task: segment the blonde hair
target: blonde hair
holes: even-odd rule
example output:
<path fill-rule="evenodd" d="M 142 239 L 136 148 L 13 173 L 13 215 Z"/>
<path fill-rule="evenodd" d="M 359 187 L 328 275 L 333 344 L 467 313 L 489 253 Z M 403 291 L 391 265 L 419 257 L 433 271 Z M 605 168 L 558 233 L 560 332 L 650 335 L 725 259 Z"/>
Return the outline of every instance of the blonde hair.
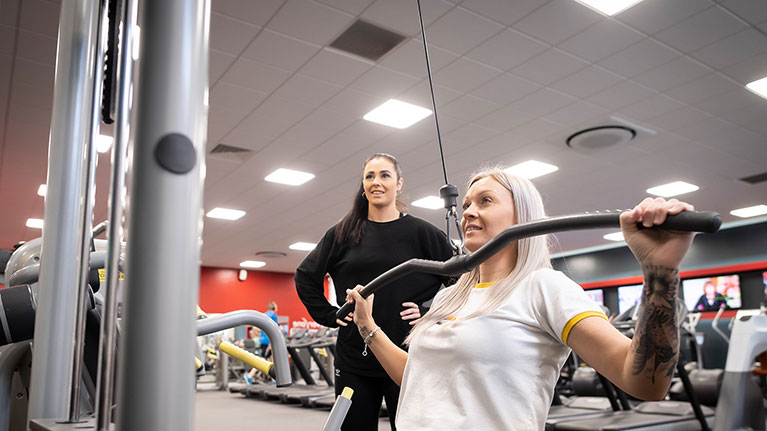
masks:
<path fill-rule="evenodd" d="M 514 288 L 525 278 L 538 269 L 551 267 L 548 235 L 520 239 L 510 245 L 516 248 L 516 262 L 510 262 L 510 271 L 506 276 L 495 282 L 487 299 L 476 311 L 456 321 L 456 322 L 491 313 L 505 303 Z M 509 174 L 500 167 L 493 167 L 481 170 L 473 175 L 468 184 L 467 190 L 476 182 L 487 177 L 492 177 L 510 192 L 514 206 L 514 219 L 518 224 L 544 218 L 546 214 L 540 194 L 529 180 Z M 432 325 L 455 315 L 466 303 L 472 290 L 479 281 L 479 267 L 461 276 L 458 280 L 431 308 L 417 323 L 404 343 L 409 344 Z"/>

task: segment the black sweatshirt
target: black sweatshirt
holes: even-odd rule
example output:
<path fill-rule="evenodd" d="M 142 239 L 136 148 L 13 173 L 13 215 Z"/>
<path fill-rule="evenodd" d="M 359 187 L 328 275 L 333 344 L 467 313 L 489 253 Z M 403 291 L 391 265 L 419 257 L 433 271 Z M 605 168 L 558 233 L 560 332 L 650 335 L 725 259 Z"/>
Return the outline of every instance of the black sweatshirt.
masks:
<path fill-rule="evenodd" d="M 363 235 L 359 243 L 352 247 L 337 243 L 335 239 L 335 226 L 329 229 L 313 251 L 308 254 L 295 273 L 295 282 L 298 294 L 313 319 L 324 326 L 337 327 L 336 318 L 337 306 L 330 304 L 324 295 L 324 276 L 329 273 L 334 283 L 338 302 L 342 304 L 347 295 L 345 291 L 359 284 L 363 286 L 389 269 L 412 258 L 444 261 L 452 257 L 452 250 L 444 233 L 426 221 L 410 215 L 405 215 L 395 220 L 383 223 L 367 221 Z M 402 302 L 414 302 L 420 306 L 434 297 L 441 285 L 448 283 L 448 277 L 419 273 L 415 273 L 399 279 L 385 286 L 376 292 L 373 307 L 373 316 L 376 322 L 394 343 L 401 346 L 411 327 L 408 321 L 401 320 Z M 364 344 L 355 325 L 351 323 L 346 327 L 341 327 L 338 336 L 335 363 L 336 368 L 367 376 L 387 376 L 371 351 L 363 357 Z"/>

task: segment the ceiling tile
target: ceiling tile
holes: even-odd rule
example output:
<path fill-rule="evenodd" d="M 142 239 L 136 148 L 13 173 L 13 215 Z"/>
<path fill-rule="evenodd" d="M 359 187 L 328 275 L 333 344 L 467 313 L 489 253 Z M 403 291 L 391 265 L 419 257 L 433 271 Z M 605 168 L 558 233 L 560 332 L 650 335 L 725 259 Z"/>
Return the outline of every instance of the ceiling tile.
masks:
<path fill-rule="evenodd" d="M 353 16 L 318 3 L 302 0 L 288 0 L 284 6 L 279 10 L 267 25 L 268 29 L 314 44 L 324 46 L 348 27 L 354 20 Z"/>
<path fill-rule="evenodd" d="M 297 122 L 314 110 L 314 106 L 307 103 L 295 100 L 287 99 L 272 95 L 254 111 L 255 115 L 266 117 L 275 117 L 293 123 Z"/>
<path fill-rule="evenodd" d="M 358 79 L 348 86 L 350 88 L 358 90 L 374 96 L 383 97 L 387 99 L 395 96 L 416 84 L 420 80 L 380 66 L 376 66 L 364 74 Z"/>
<path fill-rule="evenodd" d="M 317 0 L 319 2 L 348 13 L 353 15 L 357 15 L 364 10 L 371 4 L 373 0 Z"/>
<path fill-rule="evenodd" d="M 552 90 L 545 88 L 528 95 L 508 106 L 515 106 L 519 109 L 524 111 L 536 117 L 548 114 L 575 101 L 573 97 Z"/>
<path fill-rule="evenodd" d="M 240 55 L 243 51 L 251 42 L 258 32 L 260 28 L 226 16 L 215 13 L 211 13 L 210 22 L 210 48 L 234 55 Z"/>
<path fill-rule="evenodd" d="M 397 47 L 380 61 L 381 65 L 408 75 L 420 78 L 427 78 L 427 72 L 423 45 L 421 39 L 411 39 Z M 446 65 L 458 58 L 458 55 L 442 49 L 436 46 L 429 44 L 429 58 L 432 74 L 440 70 Z"/>
<path fill-rule="evenodd" d="M 17 82 L 35 86 L 43 86 L 47 88 L 53 89 L 54 79 L 54 69 L 53 65 L 43 65 L 27 60 L 21 58 L 17 58 L 14 65 L 15 69 L 13 75 L 14 83 Z"/>
<path fill-rule="evenodd" d="M 267 94 L 246 88 L 222 82 L 215 86 L 210 92 L 210 105 L 223 107 L 246 112 L 247 113 L 251 111 L 267 97 Z"/>
<path fill-rule="evenodd" d="M 362 115 L 357 115 L 347 112 L 341 113 L 327 109 L 318 108 L 305 117 L 299 124 L 311 127 L 324 128 L 328 130 L 334 130 L 338 133 L 355 123 L 362 120 Z"/>
<path fill-rule="evenodd" d="M 56 58 L 57 40 L 56 38 L 23 30 L 19 30 L 17 44 L 17 57 L 50 66 L 54 66 Z"/>
<path fill-rule="evenodd" d="M 552 135 L 560 138 L 562 125 L 553 122 L 544 118 L 537 118 L 529 122 L 516 127 L 509 133 L 516 137 L 530 141 L 535 142 Z"/>
<path fill-rule="evenodd" d="M 222 81 L 248 88 L 261 92 L 270 93 L 284 83 L 291 73 L 259 62 L 239 58 L 227 71 L 222 77 Z"/>
<path fill-rule="evenodd" d="M 261 143 L 265 144 L 287 131 L 295 122 L 283 120 L 274 115 L 269 116 L 256 114 L 250 114 L 223 138 L 223 142 L 232 145 L 252 149 L 260 148 L 263 145 L 255 146 L 252 142 L 255 136 L 261 137 L 261 142 L 264 138 L 273 138 Z"/>
<path fill-rule="evenodd" d="M 455 100 L 451 103 L 440 109 L 438 114 L 443 113 L 450 116 L 461 117 L 469 121 L 473 121 L 488 114 L 500 108 L 500 105 L 475 97 L 467 95 L 459 98 Z"/>
<path fill-rule="evenodd" d="M 374 96 L 358 91 L 346 88 L 334 96 L 322 106 L 325 108 L 341 112 L 357 112 L 362 116 L 385 101 L 386 99 Z"/>
<path fill-rule="evenodd" d="M 499 132 L 472 124 L 467 124 L 445 135 L 445 141 L 454 148 L 460 149 L 475 145 L 499 134 Z"/>
<path fill-rule="evenodd" d="M 719 7 L 722 7 L 735 14 L 739 17 L 746 20 L 752 24 L 756 24 L 761 22 L 767 20 L 767 3 L 762 1 L 746 0 L 728 0 L 720 2 Z"/>
<path fill-rule="evenodd" d="M 582 68 L 586 67 L 588 63 L 555 48 L 552 48 L 535 57 L 510 71 L 514 74 L 543 85 L 547 85 L 553 82 L 563 78 Z"/>
<path fill-rule="evenodd" d="M 0 2 L 0 24 L 16 27 L 18 25 L 17 21 L 18 13 L 20 5 L 20 0 L 9 0 L 7 1 Z"/>
<path fill-rule="evenodd" d="M 47 87 L 41 87 L 20 83 L 16 83 L 10 89 L 11 93 L 10 96 L 12 99 L 14 104 L 18 104 L 43 110 L 50 111 L 53 101 L 53 90 Z"/>
<path fill-rule="evenodd" d="M 428 80 L 424 80 L 397 96 L 398 100 L 414 104 L 431 109 L 432 105 L 431 92 Z M 435 97 L 438 108 L 445 106 L 464 94 L 443 86 L 439 85 L 434 85 L 434 91 Z"/>
<path fill-rule="evenodd" d="M 58 4 L 43 0 L 25 0 L 22 5 L 22 8 L 19 27 L 24 30 L 39 33 L 54 38 L 58 38 L 59 20 L 59 11 L 60 7 Z"/>
<path fill-rule="evenodd" d="M 300 73 L 318 79 L 338 85 L 346 85 L 356 79 L 372 67 L 373 63 L 350 55 L 337 52 L 327 48 L 322 50 L 310 60 L 300 69 Z"/>
<path fill-rule="evenodd" d="M 237 58 L 236 56 L 211 49 L 209 53 L 209 83 L 216 83 L 234 62 Z"/>
<path fill-rule="evenodd" d="M 523 124 L 537 117 L 538 116 L 534 113 L 525 110 L 514 104 L 502 108 L 475 121 L 475 123 L 484 127 L 503 132 L 506 132 L 521 124 Z"/>
<path fill-rule="evenodd" d="M 741 62 L 729 67 L 724 70 L 725 74 L 733 78 L 744 85 L 751 82 L 762 78 L 767 77 L 767 53 L 763 53 L 747 59 Z"/>
<path fill-rule="evenodd" d="M 699 50 L 692 53 L 691 55 L 705 64 L 714 68 L 720 70 L 761 53 L 767 52 L 767 36 L 761 32 L 757 31 L 752 28 L 748 28 L 742 31 Z"/>
<path fill-rule="evenodd" d="M 585 98 L 614 85 L 624 79 L 618 75 L 596 66 L 592 66 L 583 69 L 561 80 L 549 85 L 550 87 L 579 98 Z"/>
<path fill-rule="evenodd" d="M 13 27 L 4 25 L 0 25 L 0 54 L 5 54 L 10 55 L 14 52 L 16 29 Z M 8 65 L 12 64 L 11 59 L 9 59 L 1 64 Z"/>
<path fill-rule="evenodd" d="M 505 30 L 486 41 L 466 54 L 466 56 L 473 59 L 503 70 L 508 70 L 516 66 L 521 64 L 546 50 L 549 46 L 512 29 L 505 29 Z"/>
<path fill-rule="evenodd" d="M 572 127 L 589 124 L 592 127 L 601 124 L 609 111 L 592 103 L 581 101 L 577 101 L 546 115 L 545 118 L 568 127 Z"/>
<path fill-rule="evenodd" d="M 444 68 L 440 71 L 434 74 L 434 82 L 452 89 L 456 91 L 466 93 L 501 74 L 502 72 L 496 69 L 488 67 L 475 61 L 462 57 Z M 471 76 L 471 80 L 466 78 Z"/>
<path fill-rule="evenodd" d="M 418 15 L 418 11 L 416 3 L 409 0 L 377 0 L 364 11 L 360 17 L 365 20 L 379 25 L 383 27 L 409 36 L 413 36 L 420 33 L 420 28 Z M 421 3 L 423 14 L 423 20 L 424 24 L 427 28 L 427 40 L 429 40 L 428 26 L 449 10 L 455 6 L 447 1 L 439 0 L 425 0 Z"/>
<path fill-rule="evenodd" d="M 656 38 L 686 53 L 694 51 L 742 30 L 746 28 L 745 24 L 718 8 L 709 8 L 671 27 L 656 34 Z"/>
<path fill-rule="evenodd" d="M 488 18 L 508 26 L 512 24 L 546 3 L 547 0 L 517 0 L 513 1 L 503 0 L 464 0 L 460 5 L 463 7 Z"/>
<path fill-rule="evenodd" d="M 541 88 L 539 84 L 505 73 L 495 78 L 472 91 L 472 94 L 481 98 L 503 105 L 513 102 Z"/>
<path fill-rule="evenodd" d="M 319 46 L 298 40 L 266 29 L 261 32 L 242 54 L 243 58 L 254 60 L 289 71 L 295 71 L 320 50 Z"/>
<path fill-rule="evenodd" d="M 623 81 L 588 98 L 586 100 L 606 108 L 614 110 L 650 97 L 656 94 L 651 90 L 636 83 L 629 81 Z"/>
<path fill-rule="evenodd" d="M 747 106 L 762 106 L 766 101 L 755 94 L 744 88 L 737 88 L 730 92 L 722 93 L 699 102 L 694 106 L 713 115 L 721 115 L 734 110 L 740 109 Z"/>
<path fill-rule="evenodd" d="M 552 0 L 514 24 L 514 28 L 524 33 L 532 36 L 546 43 L 556 45 L 604 18 L 601 15 L 586 6 L 571 0 Z"/>
<path fill-rule="evenodd" d="M 663 94 L 657 94 L 641 101 L 624 107 L 617 111 L 618 115 L 622 116 L 626 116 L 634 120 L 644 121 L 650 118 L 654 118 L 665 113 L 684 107 L 683 104 Z"/>
<path fill-rule="evenodd" d="M 678 110 L 666 113 L 651 119 L 647 120 L 648 126 L 654 129 L 674 130 L 696 122 L 703 121 L 712 118 L 710 115 L 700 110 L 688 107 L 685 107 Z"/>
<path fill-rule="evenodd" d="M 679 56 L 674 51 L 651 39 L 643 39 L 643 40 L 599 62 L 600 65 L 615 72 L 627 77 L 632 77 L 658 66 L 666 63 Z"/>
<path fill-rule="evenodd" d="M 458 7 L 449 11 L 434 23 L 430 25 L 426 33 L 427 42 L 443 48 L 458 54 L 464 54 L 497 33 L 503 30 L 502 26 L 465 9 Z"/>
<path fill-rule="evenodd" d="M 211 2 L 211 11 L 226 15 L 233 18 L 261 27 L 265 25 L 282 5 L 285 0 L 261 0 L 257 1 L 247 0 L 228 0 L 224 1 L 215 1 Z"/>
<path fill-rule="evenodd" d="M 666 92 L 666 94 L 687 104 L 693 104 L 709 98 L 716 95 L 731 91 L 737 90 L 743 88 L 717 73 L 711 73 L 671 89 Z"/>
<path fill-rule="evenodd" d="M 207 130 L 208 146 L 212 148 L 219 141 L 235 126 L 240 122 L 247 112 L 238 111 L 230 108 L 211 106 L 208 112 L 208 126 Z"/>
<path fill-rule="evenodd" d="M 644 72 L 634 77 L 636 81 L 661 92 L 686 83 L 709 73 L 711 71 L 698 63 L 686 57 L 680 57 L 666 64 L 659 66 L 654 69 Z"/>
<path fill-rule="evenodd" d="M 648 34 L 654 34 L 679 22 L 707 8 L 711 7 L 711 3 L 707 1 L 693 0 L 676 0 L 672 1 L 660 0 L 645 0 L 618 15 L 617 18 Z"/>
<path fill-rule="evenodd" d="M 560 44 L 558 47 L 574 55 L 591 62 L 595 62 L 615 53 L 641 40 L 644 36 L 640 33 L 617 21 L 606 19 L 595 24 Z"/>

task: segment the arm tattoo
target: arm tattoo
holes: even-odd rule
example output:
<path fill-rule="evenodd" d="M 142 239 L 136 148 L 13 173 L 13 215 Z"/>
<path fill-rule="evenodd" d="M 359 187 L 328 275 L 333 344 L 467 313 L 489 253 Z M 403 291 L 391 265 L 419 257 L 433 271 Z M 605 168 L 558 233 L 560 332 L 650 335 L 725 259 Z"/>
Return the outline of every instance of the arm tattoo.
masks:
<path fill-rule="evenodd" d="M 369 334 L 371 330 L 364 326 L 365 325 L 359 327 L 359 333 L 363 340 L 365 340 Z"/>
<path fill-rule="evenodd" d="M 643 265 L 644 279 L 644 284 L 640 307 L 640 312 L 632 345 L 634 351 L 633 370 L 633 375 L 639 375 L 649 366 L 648 372 L 654 384 L 656 372 L 665 368 L 666 376 L 672 376 L 675 367 L 679 348 L 679 332 L 677 318 L 676 302 L 679 279 L 678 269 L 654 265 Z"/>

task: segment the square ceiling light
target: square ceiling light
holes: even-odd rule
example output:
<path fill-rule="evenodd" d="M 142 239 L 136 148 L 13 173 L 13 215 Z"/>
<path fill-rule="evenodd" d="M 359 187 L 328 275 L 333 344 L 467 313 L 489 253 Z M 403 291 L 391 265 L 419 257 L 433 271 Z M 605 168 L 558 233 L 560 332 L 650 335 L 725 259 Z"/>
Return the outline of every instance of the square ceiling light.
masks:
<path fill-rule="evenodd" d="M 240 266 L 244 268 L 260 268 L 265 266 L 267 264 L 265 263 L 266 262 L 260 261 L 247 260 L 240 263 Z"/>
<path fill-rule="evenodd" d="M 289 244 L 289 249 L 303 251 L 309 251 L 313 250 L 316 246 L 316 244 L 314 243 L 302 242 L 297 242 L 290 245 Z"/>
<path fill-rule="evenodd" d="M 114 141 L 114 137 L 99 134 L 96 139 L 96 148 L 98 153 L 105 153 L 109 152 L 111 148 Z"/>
<path fill-rule="evenodd" d="M 292 170 L 290 169 L 280 168 L 265 177 L 266 181 L 288 185 L 297 186 L 304 184 L 315 177 L 315 175 L 310 173 Z"/>
<path fill-rule="evenodd" d="M 738 217 L 745 218 L 758 216 L 763 215 L 767 215 L 767 205 L 761 204 L 759 205 L 737 209 L 730 211 L 730 214 Z"/>
<path fill-rule="evenodd" d="M 647 193 L 665 198 L 689 193 L 700 189 L 697 185 L 692 184 L 682 181 L 677 181 L 670 183 L 646 189 Z"/>
<path fill-rule="evenodd" d="M 206 217 L 228 220 L 236 220 L 244 216 L 247 213 L 244 211 L 217 207 L 206 213 Z"/>
<path fill-rule="evenodd" d="M 417 200 L 410 203 L 414 206 L 429 209 L 440 209 L 444 207 L 444 201 L 439 197 L 431 195 Z"/>
<path fill-rule="evenodd" d="M 593 9 L 607 16 L 612 16 L 621 12 L 633 6 L 642 1 L 643 0 L 576 0 L 576 1 Z"/>
<path fill-rule="evenodd" d="M 604 235 L 603 238 L 612 241 L 623 241 L 624 237 L 622 231 L 617 231 L 619 232 L 615 232 L 608 234 Z"/>
<path fill-rule="evenodd" d="M 26 222 L 26 226 L 30 228 L 34 228 L 41 229 L 43 228 L 43 223 L 44 223 L 43 219 L 29 218 Z"/>
<path fill-rule="evenodd" d="M 755 93 L 764 98 L 767 98 L 767 77 L 765 77 L 747 84 L 746 87 L 751 91 Z"/>
<path fill-rule="evenodd" d="M 363 116 L 365 120 L 400 129 L 404 129 L 416 123 L 432 114 L 432 110 L 404 102 L 394 99 L 390 99 L 384 103 Z"/>
<path fill-rule="evenodd" d="M 528 160 L 528 161 L 506 168 L 505 171 L 510 174 L 528 179 L 536 178 L 556 171 L 560 168 L 556 166 L 533 160 Z"/>
<path fill-rule="evenodd" d="M 41 184 L 38 189 L 37 194 L 40 196 L 45 197 L 47 192 L 47 184 Z"/>

